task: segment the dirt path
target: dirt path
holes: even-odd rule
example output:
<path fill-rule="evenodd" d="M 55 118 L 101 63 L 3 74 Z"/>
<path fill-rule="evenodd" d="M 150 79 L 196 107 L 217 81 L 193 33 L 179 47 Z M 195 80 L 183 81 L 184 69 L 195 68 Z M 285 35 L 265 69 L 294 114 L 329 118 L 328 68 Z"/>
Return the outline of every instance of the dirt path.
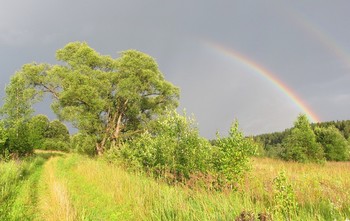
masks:
<path fill-rule="evenodd" d="M 64 220 L 66 221 L 81 220 L 85 219 L 78 219 L 76 211 L 70 199 L 67 183 L 70 178 L 59 176 L 60 172 L 58 166 L 58 162 L 63 162 L 70 154 L 58 152 L 44 151 L 36 151 L 36 155 L 22 161 L 16 162 L 3 163 L 0 168 L 0 220 L 6 220 L 10 221 L 15 220 L 32 220 L 45 221 Z"/>
<path fill-rule="evenodd" d="M 44 166 L 44 169 L 40 181 L 39 189 L 38 206 L 40 212 L 40 216 L 42 220 L 49 220 L 56 221 L 63 220 L 70 221 L 77 220 L 77 214 L 70 200 L 66 184 L 56 176 L 55 168 L 57 161 L 60 157 L 55 157 L 49 159 Z"/>

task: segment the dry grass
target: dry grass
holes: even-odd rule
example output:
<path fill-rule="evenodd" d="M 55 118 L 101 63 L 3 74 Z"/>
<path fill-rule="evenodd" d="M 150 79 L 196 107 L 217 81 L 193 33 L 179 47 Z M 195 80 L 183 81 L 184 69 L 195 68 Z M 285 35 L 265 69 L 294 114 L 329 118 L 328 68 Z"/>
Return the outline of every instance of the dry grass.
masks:
<path fill-rule="evenodd" d="M 57 161 L 57 158 L 50 158 L 44 167 L 44 172 L 41 181 L 41 185 L 43 185 L 41 194 L 39 196 L 39 204 L 41 215 L 43 220 L 56 221 L 64 220 L 67 221 L 72 221 L 77 220 L 77 214 L 75 210 L 70 201 L 69 195 L 65 184 L 59 180 L 57 178 L 55 174 L 55 165 Z"/>
<path fill-rule="evenodd" d="M 216 220 L 222 218 L 229 217 L 234 218 L 234 214 L 239 212 L 242 208 L 239 201 L 232 199 L 224 194 L 214 192 L 210 193 L 193 191 L 185 188 L 173 186 L 169 186 L 163 183 L 159 183 L 150 178 L 145 177 L 144 175 L 132 174 L 115 165 L 104 162 L 79 157 L 75 157 L 67 160 L 79 162 L 75 166 L 71 167 L 69 177 L 74 177 L 80 181 L 80 189 L 84 189 L 86 184 L 94 186 L 93 192 L 98 192 L 101 197 L 112 196 L 112 202 L 108 205 L 104 206 L 105 210 L 112 210 L 112 206 L 119 208 L 119 216 L 120 220 Z M 104 204 L 103 199 L 90 203 L 94 206 L 86 205 L 85 209 L 95 209 L 97 212 L 99 207 Z M 78 195 L 82 197 L 83 193 Z M 91 190 L 90 194 L 94 194 Z"/>
<path fill-rule="evenodd" d="M 103 207 L 105 211 L 117 212 L 119 218 L 125 220 L 232 220 L 243 211 L 251 211 L 256 215 L 260 213 L 273 213 L 274 204 L 273 199 L 273 181 L 280 171 L 284 170 L 295 191 L 299 205 L 298 220 L 325 220 L 344 217 L 344 213 L 349 214 L 346 210 L 349 206 L 349 191 L 350 163 L 328 163 L 324 165 L 314 164 L 302 164 L 269 159 L 254 159 L 252 171 L 246 177 L 238 192 L 217 192 L 202 190 L 192 190 L 177 186 L 170 186 L 155 181 L 140 174 L 132 174 L 117 166 L 103 161 L 85 158 L 78 156 L 71 156 L 61 162 L 69 166 L 59 170 L 67 171 L 66 176 L 72 183 L 75 178 L 75 186 L 71 189 L 82 204 L 78 208 L 88 210 L 94 210 L 97 214 Z M 92 199 L 95 195 L 100 196 L 88 204 L 86 199 Z M 105 220 L 114 220 L 106 218 Z"/>
<path fill-rule="evenodd" d="M 140 174 L 127 172 L 121 167 L 104 161 L 71 154 L 61 155 L 54 154 L 46 162 L 43 167 L 28 166 L 28 171 L 36 171 L 28 175 L 28 186 L 26 182 L 20 185 L 14 184 L 20 190 L 18 194 L 13 194 L 15 201 L 14 205 L 19 205 L 23 202 L 34 203 L 38 208 L 29 213 L 19 211 L 17 215 L 12 217 L 19 217 L 23 214 L 32 214 L 33 220 L 175 220 L 233 220 L 244 211 L 257 217 L 258 213 L 270 215 L 278 220 L 276 214 L 274 214 L 273 181 L 280 171 L 285 171 L 289 181 L 295 190 L 299 207 L 294 220 L 343 220 L 350 215 L 350 178 L 350 162 L 328 163 L 323 165 L 315 164 L 303 164 L 270 159 L 264 159 L 256 158 L 252 160 L 253 166 L 251 172 L 247 174 L 238 192 L 221 192 L 209 191 L 200 188 L 191 189 L 181 186 L 171 186 Z M 8 164 L 8 176 L 3 171 L 1 179 L 7 180 L 16 179 L 18 170 L 12 169 L 12 166 L 17 168 L 16 164 Z M 47 152 L 39 154 L 46 156 Z"/>
<path fill-rule="evenodd" d="M 350 203 L 350 162 L 328 162 L 324 164 L 304 164 L 293 162 L 288 162 L 266 158 L 256 158 L 252 160 L 253 166 L 251 172 L 247 175 L 243 184 L 241 190 L 249 193 L 252 197 L 259 199 L 265 199 L 272 200 L 273 181 L 280 171 L 285 171 L 287 176 L 295 191 L 297 197 L 297 201 L 302 205 L 319 203 L 321 201 L 329 202 L 334 205 L 337 209 L 344 209 L 349 207 Z"/>

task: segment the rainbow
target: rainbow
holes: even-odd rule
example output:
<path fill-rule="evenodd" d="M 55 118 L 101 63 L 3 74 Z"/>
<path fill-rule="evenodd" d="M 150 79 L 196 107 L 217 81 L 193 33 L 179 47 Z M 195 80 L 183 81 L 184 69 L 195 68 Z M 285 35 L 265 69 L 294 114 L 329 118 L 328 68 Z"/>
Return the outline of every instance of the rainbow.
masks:
<path fill-rule="evenodd" d="M 285 8 L 286 13 L 290 17 L 292 22 L 293 22 L 299 27 L 306 33 L 310 34 L 314 39 L 316 39 L 326 48 L 345 64 L 348 69 L 350 68 L 350 57 L 337 42 L 337 41 L 325 32 L 319 27 L 314 23 L 313 23 L 302 14 L 299 12 L 290 8 Z"/>
<path fill-rule="evenodd" d="M 292 90 L 275 76 L 274 74 L 255 62 L 245 57 L 232 49 L 228 49 L 219 44 L 204 40 L 203 43 L 210 48 L 224 55 L 234 59 L 255 72 L 269 81 L 288 97 L 293 103 L 307 115 L 312 122 L 320 122 L 319 118 L 303 100 L 297 96 L 295 92 Z"/>

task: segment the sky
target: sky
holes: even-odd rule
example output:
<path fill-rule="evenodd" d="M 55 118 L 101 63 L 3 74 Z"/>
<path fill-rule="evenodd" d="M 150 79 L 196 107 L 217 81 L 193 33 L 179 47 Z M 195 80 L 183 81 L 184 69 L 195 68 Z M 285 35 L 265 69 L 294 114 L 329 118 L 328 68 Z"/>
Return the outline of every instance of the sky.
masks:
<path fill-rule="evenodd" d="M 350 1 L 346 0 L 289 1 L 273 0 L 256 1 L 248 0 L 179 0 L 175 1 L 153 0 L 96 0 L 2 0 L 0 10 L 0 97 L 4 96 L 4 89 L 10 78 L 24 64 L 34 62 L 56 64 L 55 51 L 74 41 L 85 41 L 99 53 L 117 58 L 119 52 L 129 49 L 136 49 L 154 57 L 166 79 L 181 89 L 180 110 L 186 109 L 187 114 L 195 116 L 201 135 L 212 139 L 218 131 L 225 135 L 234 120 L 238 120 L 241 129 L 246 135 L 250 135 L 281 131 L 292 126 L 299 113 L 306 113 L 311 121 L 350 120 Z M 50 109 L 49 100 L 36 105 L 37 113 L 47 114 L 51 119 L 55 118 Z"/>

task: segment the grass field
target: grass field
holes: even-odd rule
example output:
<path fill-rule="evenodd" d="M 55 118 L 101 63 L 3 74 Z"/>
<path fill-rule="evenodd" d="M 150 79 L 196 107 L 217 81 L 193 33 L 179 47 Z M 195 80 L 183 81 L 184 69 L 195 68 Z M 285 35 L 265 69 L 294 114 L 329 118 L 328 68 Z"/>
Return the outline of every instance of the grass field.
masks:
<path fill-rule="evenodd" d="M 253 166 L 236 192 L 211 192 L 200 188 L 192 189 L 182 186 L 170 186 L 140 174 L 130 173 L 121 168 L 102 159 L 93 159 L 77 155 L 56 153 L 38 152 L 36 156 L 20 162 L 0 163 L 0 220 L 235 220 L 243 211 L 257 219 L 260 212 L 275 220 L 282 220 L 287 218 L 276 212 L 275 192 L 273 182 L 280 171 L 285 171 L 288 183 L 294 190 L 297 203 L 297 210 L 290 216 L 291 220 L 344 220 L 350 216 L 350 163 L 327 163 L 323 165 L 290 163 L 271 159 L 253 159 Z"/>

